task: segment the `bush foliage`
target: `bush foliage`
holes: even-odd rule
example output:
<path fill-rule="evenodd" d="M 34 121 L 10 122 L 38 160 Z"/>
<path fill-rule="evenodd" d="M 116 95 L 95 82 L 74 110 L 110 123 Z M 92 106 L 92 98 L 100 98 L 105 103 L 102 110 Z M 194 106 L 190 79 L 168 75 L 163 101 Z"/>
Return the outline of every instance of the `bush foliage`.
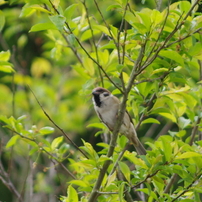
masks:
<path fill-rule="evenodd" d="M 182 202 L 201 201 L 202 150 L 201 117 L 202 81 L 202 15 L 200 11 L 200 0 L 186 1 L 179 1 L 171 3 L 160 1 L 137 4 L 128 0 L 105 1 L 89 0 L 77 1 L 43 0 L 12 0 L 0 2 L 1 9 L 0 14 L 0 84 L 1 135 L 0 164 L 0 201 L 49 201 L 76 202 L 135 201 Z M 93 110 L 89 94 L 95 86 L 102 86 L 112 91 L 122 101 L 114 132 L 110 135 L 106 128 L 98 120 Z M 131 115 L 139 137 L 147 149 L 147 154 L 139 157 L 125 136 L 118 136 L 118 132 L 122 118 L 123 112 L 127 109 Z"/>

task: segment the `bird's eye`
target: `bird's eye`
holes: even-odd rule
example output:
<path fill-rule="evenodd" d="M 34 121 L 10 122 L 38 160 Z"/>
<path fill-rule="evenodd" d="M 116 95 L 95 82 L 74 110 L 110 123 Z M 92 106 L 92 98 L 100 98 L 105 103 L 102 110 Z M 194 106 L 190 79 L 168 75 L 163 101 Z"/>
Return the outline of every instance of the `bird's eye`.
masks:
<path fill-rule="evenodd" d="M 109 96 L 109 93 L 104 93 L 102 94 L 106 97 Z"/>

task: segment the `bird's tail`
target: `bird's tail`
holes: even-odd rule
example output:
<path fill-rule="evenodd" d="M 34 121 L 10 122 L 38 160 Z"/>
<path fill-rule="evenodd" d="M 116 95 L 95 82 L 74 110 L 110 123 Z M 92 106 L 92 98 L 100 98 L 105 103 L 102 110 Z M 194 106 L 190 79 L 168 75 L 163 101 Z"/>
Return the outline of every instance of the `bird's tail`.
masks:
<path fill-rule="evenodd" d="M 139 155 L 146 155 L 146 150 L 136 135 L 135 135 L 131 137 L 130 138 L 130 139 L 134 146 L 136 150 Z"/>

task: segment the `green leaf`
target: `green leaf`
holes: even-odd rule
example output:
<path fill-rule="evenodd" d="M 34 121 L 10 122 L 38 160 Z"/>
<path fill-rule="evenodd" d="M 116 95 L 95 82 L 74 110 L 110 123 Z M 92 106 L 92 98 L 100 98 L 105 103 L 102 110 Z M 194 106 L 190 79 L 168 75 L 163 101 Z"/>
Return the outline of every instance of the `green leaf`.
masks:
<path fill-rule="evenodd" d="M 163 15 L 157 10 L 153 9 L 150 16 L 151 18 L 151 22 L 153 26 L 155 26 L 160 23 L 163 19 Z"/>
<path fill-rule="evenodd" d="M 108 35 L 109 36 L 111 36 L 109 31 L 108 28 L 102 25 L 93 25 L 92 28 L 95 29 L 99 30 Z"/>
<path fill-rule="evenodd" d="M 120 186 L 119 187 L 119 192 L 118 190 L 119 196 L 119 202 L 124 202 L 125 201 L 124 198 L 124 189 L 126 182 L 122 182 Z"/>
<path fill-rule="evenodd" d="M 176 123 L 177 121 L 175 116 L 171 113 L 159 113 L 159 115 L 163 116 L 169 119 L 173 122 Z"/>
<path fill-rule="evenodd" d="M 181 55 L 175 51 L 171 50 L 165 50 L 161 51 L 159 55 L 162 56 L 163 56 L 172 60 L 173 60 L 178 63 L 182 66 L 184 66 L 184 61 Z"/>
<path fill-rule="evenodd" d="M 70 185 L 68 186 L 67 195 L 68 196 L 66 202 L 78 202 L 78 195 L 75 189 Z"/>
<path fill-rule="evenodd" d="M 35 12 L 38 11 L 50 14 L 52 13 L 48 10 L 38 5 L 33 5 L 29 7 L 35 11 Z"/>
<path fill-rule="evenodd" d="M 116 170 L 113 174 L 108 176 L 107 181 L 106 187 L 108 187 L 110 185 L 114 182 L 116 178 L 116 173 L 117 175 Z"/>
<path fill-rule="evenodd" d="M 136 15 L 140 23 L 146 27 L 147 31 L 149 31 L 151 27 L 151 18 L 150 14 L 151 13 L 147 14 L 149 12 L 145 13 L 137 12 Z"/>
<path fill-rule="evenodd" d="M 188 54 L 200 60 L 202 57 L 202 44 L 199 42 L 197 43 L 188 50 Z"/>
<path fill-rule="evenodd" d="M 48 10 L 36 4 L 33 5 L 32 3 L 26 3 L 23 7 L 20 14 L 20 17 L 28 17 L 35 13 L 36 11 L 37 13 L 37 11 L 46 13 L 50 14 L 52 13 Z"/>
<path fill-rule="evenodd" d="M 58 29 L 58 30 L 62 31 L 63 30 L 66 19 L 65 17 L 60 15 L 55 15 L 57 16 L 49 16 L 49 18 Z"/>
<path fill-rule="evenodd" d="M 186 1 L 180 1 L 180 5 L 179 3 L 180 8 L 183 13 L 186 13 L 190 10 L 191 6 L 190 2 Z"/>
<path fill-rule="evenodd" d="M 162 136 L 158 139 L 162 141 L 163 148 L 161 149 L 163 149 L 166 160 L 167 161 L 169 162 L 171 158 L 172 154 L 172 146 L 171 148 L 172 137 L 170 136 L 165 135 L 163 136 Z"/>
<path fill-rule="evenodd" d="M 0 121 L 5 122 L 3 123 L 9 124 L 10 121 L 9 120 L 5 115 L 0 115 Z"/>
<path fill-rule="evenodd" d="M 75 46 L 76 44 L 76 40 L 74 34 L 69 34 L 67 37 L 67 39 L 69 43 L 71 46 Z"/>
<path fill-rule="evenodd" d="M 3 61 L 0 61 L 0 71 L 3 72 L 8 73 L 12 73 L 16 71 L 12 68 L 13 65 L 11 63 Z"/>
<path fill-rule="evenodd" d="M 6 148 L 10 148 L 11 147 L 15 144 L 16 144 L 17 140 L 21 137 L 19 135 L 16 135 L 12 136 L 8 142 L 7 141 Z"/>
<path fill-rule="evenodd" d="M 99 159 L 98 158 L 97 152 L 95 151 L 90 143 L 86 142 L 83 140 L 82 139 L 84 146 L 80 147 L 85 151 L 95 160 Z"/>
<path fill-rule="evenodd" d="M 181 159 L 195 157 L 201 157 L 201 154 L 194 152 L 186 152 L 176 157 L 176 159 Z"/>
<path fill-rule="evenodd" d="M 65 9 L 64 14 L 65 17 L 67 21 L 71 20 L 73 15 L 74 14 L 76 9 L 78 6 L 78 4 L 73 4 L 71 5 Z"/>
<path fill-rule="evenodd" d="M 59 137 L 58 137 L 53 140 L 51 144 L 51 146 L 52 150 L 56 149 L 58 146 L 63 140 L 63 136 Z"/>
<path fill-rule="evenodd" d="M 87 128 L 94 127 L 95 128 L 104 129 L 106 127 L 102 124 L 104 123 L 93 123 L 88 125 L 87 124 Z"/>
<path fill-rule="evenodd" d="M 88 187 L 89 185 L 89 184 L 85 182 L 87 181 L 79 180 L 71 180 L 69 183 L 76 185 L 80 187 Z"/>
<path fill-rule="evenodd" d="M 157 68 L 159 69 L 155 69 L 152 73 L 152 75 L 161 73 L 168 72 L 168 69 L 166 68 Z"/>
<path fill-rule="evenodd" d="M 145 120 L 141 123 L 144 124 L 151 123 L 160 124 L 160 123 L 157 119 L 151 118 L 149 118 Z"/>
<path fill-rule="evenodd" d="M 124 162 L 119 162 L 119 166 L 121 170 L 121 171 L 125 177 L 128 182 L 130 182 L 130 170 L 127 164 L 123 163 Z"/>
<path fill-rule="evenodd" d="M 50 127 L 44 127 L 40 129 L 39 132 L 43 135 L 45 135 L 50 134 L 54 132 L 54 128 Z"/>
<path fill-rule="evenodd" d="M 0 10 L 0 32 L 1 32 L 5 24 L 5 16 L 3 12 L 3 11 Z"/>
<path fill-rule="evenodd" d="M 119 136 L 117 142 L 119 146 L 120 144 L 121 149 L 122 147 L 123 149 L 128 141 L 127 137 L 123 135 L 121 136 Z"/>
<path fill-rule="evenodd" d="M 11 50 L 6 50 L 8 51 L 1 51 L 0 54 L 0 61 L 8 61 L 10 58 L 10 54 L 11 56 L 10 51 Z"/>
<path fill-rule="evenodd" d="M 144 162 L 141 158 L 137 158 L 135 155 L 135 153 L 131 153 L 128 151 L 127 150 L 124 154 L 124 158 L 125 157 L 130 161 L 136 166 L 140 166 L 141 168 L 148 169 L 147 164 L 146 166 L 145 160 Z"/>
<path fill-rule="evenodd" d="M 187 119 L 183 117 L 179 117 L 178 122 L 180 128 L 183 129 L 187 127 L 191 122 L 191 120 L 189 119 Z"/>
<path fill-rule="evenodd" d="M 40 23 L 33 25 L 30 30 L 29 32 L 34 32 L 46 30 L 51 29 L 57 30 L 57 27 L 52 23 Z"/>

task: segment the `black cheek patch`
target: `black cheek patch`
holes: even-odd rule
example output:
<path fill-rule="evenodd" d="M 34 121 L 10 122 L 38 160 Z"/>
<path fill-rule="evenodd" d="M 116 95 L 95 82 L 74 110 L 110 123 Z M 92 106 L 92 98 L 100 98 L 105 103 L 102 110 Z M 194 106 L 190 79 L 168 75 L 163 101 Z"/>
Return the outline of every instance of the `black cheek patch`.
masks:
<path fill-rule="evenodd" d="M 109 93 L 104 93 L 105 98 L 106 97 L 109 96 Z"/>
<path fill-rule="evenodd" d="M 94 94 L 94 99 L 96 106 L 100 107 L 101 106 L 101 102 L 100 99 L 99 94 Z"/>

